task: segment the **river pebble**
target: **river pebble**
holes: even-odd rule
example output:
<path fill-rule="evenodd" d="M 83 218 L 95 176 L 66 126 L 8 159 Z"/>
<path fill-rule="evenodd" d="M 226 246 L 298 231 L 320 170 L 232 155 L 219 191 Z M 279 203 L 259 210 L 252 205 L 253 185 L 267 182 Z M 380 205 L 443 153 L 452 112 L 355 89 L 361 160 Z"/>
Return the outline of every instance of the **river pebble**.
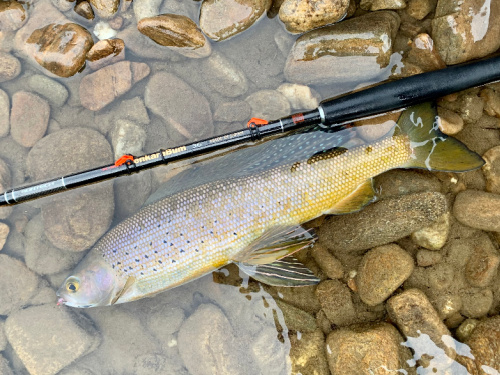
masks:
<path fill-rule="evenodd" d="M 356 82 L 362 78 L 363 83 L 380 74 L 382 69 L 388 66 L 392 52 L 392 42 L 400 23 L 400 18 L 396 13 L 388 11 L 369 13 L 368 14 L 350 19 L 337 24 L 308 32 L 297 39 L 289 54 L 284 73 L 288 81 L 307 85 L 312 84 L 325 84 L 345 82 Z M 370 34 L 370 39 L 364 36 Z M 354 65 L 357 69 L 351 69 Z M 362 45 L 359 44 L 362 39 Z"/>
<path fill-rule="evenodd" d="M 268 373 L 273 374 L 284 374 L 284 366 L 289 367 L 289 362 L 287 359 L 288 355 L 287 350 L 287 346 L 282 344 L 279 340 L 276 339 L 277 336 L 276 327 L 266 325 L 251 344 L 249 349 L 256 361 L 259 369 L 262 374 Z"/>
<path fill-rule="evenodd" d="M 4 254 L 0 254 L 0 265 L 2 272 L 0 275 L 0 315 L 8 315 L 12 312 L 24 306 L 36 292 L 38 288 L 39 280 L 38 276 L 31 271 L 20 261 Z"/>
<path fill-rule="evenodd" d="M 321 282 L 317 287 L 315 293 L 321 305 L 322 309 L 331 323 L 340 326 L 350 325 L 356 321 L 356 314 L 353 303 L 350 289 L 343 283 L 337 280 L 327 280 Z"/>
<path fill-rule="evenodd" d="M 202 70 L 204 83 L 211 87 L 215 91 L 226 97 L 233 98 L 240 96 L 247 92 L 249 87 L 247 78 L 241 68 L 221 53 L 214 51 L 211 56 L 201 62 L 200 66 Z"/>
<path fill-rule="evenodd" d="M 204 0 L 201 5 L 199 22 L 204 34 L 213 40 L 218 41 L 227 39 L 247 29 L 260 19 L 270 7 L 272 2 L 271 0 Z"/>
<path fill-rule="evenodd" d="M 88 63 L 89 68 L 93 70 L 98 70 L 108 65 L 114 64 L 121 61 L 125 60 L 125 46 L 124 41 L 118 38 L 113 39 L 107 39 L 101 40 L 95 44 L 93 46 L 89 51 L 86 56 Z"/>
<path fill-rule="evenodd" d="M 168 47 L 185 56 L 195 58 L 203 58 L 209 56 L 212 51 L 210 43 L 203 34 L 194 21 L 185 16 L 173 14 L 162 14 L 151 17 L 143 18 L 139 21 L 137 26 L 139 31 L 160 45 Z"/>
<path fill-rule="evenodd" d="M 12 183 L 12 179 L 11 172 L 9 168 L 7 163 L 2 159 L 0 159 L 0 191 L 5 191 L 11 188 Z M 13 210 L 13 207 L 10 206 L 0 207 L 0 220 L 3 220 L 9 217 Z"/>
<path fill-rule="evenodd" d="M 480 92 L 480 96 L 485 102 L 484 110 L 488 115 L 493 116 L 500 117 L 500 94 L 494 90 L 489 88 L 485 88 Z"/>
<path fill-rule="evenodd" d="M 251 112 L 251 108 L 249 104 L 245 101 L 236 101 L 232 102 L 225 102 L 220 104 L 216 109 L 214 113 L 214 121 L 235 122 L 242 122 L 250 119 Z"/>
<path fill-rule="evenodd" d="M 435 15 L 432 21 L 432 38 L 435 40 L 437 49 L 447 65 L 457 64 L 469 60 L 486 56 L 495 51 L 500 47 L 500 24 L 496 21 L 500 15 L 500 3 L 481 0 L 439 0 L 437 4 Z"/>
<path fill-rule="evenodd" d="M 7 347 L 8 343 L 4 328 L 5 326 L 5 322 L 4 320 L 0 320 L 0 352 L 3 352 Z M 1 371 L 0 373 L 2 373 Z"/>
<path fill-rule="evenodd" d="M 84 107 L 93 111 L 98 111 L 114 101 L 117 98 L 129 91 L 134 84 L 148 76 L 150 72 L 150 68 L 147 64 L 127 61 L 123 61 L 110 65 L 106 66 L 82 78 L 80 85 L 79 92 L 81 103 Z"/>
<path fill-rule="evenodd" d="M 10 229 L 8 225 L 4 223 L 0 222 L 0 252 L 4 246 L 10 231 Z"/>
<path fill-rule="evenodd" d="M 474 228 L 490 231 L 500 232 L 500 195 L 474 190 L 466 190 L 457 195 L 453 208 L 453 212 L 457 220 L 464 224 Z"/>
<path fill-rule="evenodd" d="M 476 245 L 473 249 L 469 258 L 465 266 L 465 276 L 470 285 L 477 287 L 485 287 L 491 284 L 497 276 L 498 267 L 500 263 L 500 257 L 497 250 L 491 242 L 492 241 L 485 241 L 480 245 Z"/>
<path fill-rule="evenodd" d="M 99 17 L 102 18 L 107 19 L 113 17 L 116 12 L 117 12 L 120 2 L 119 0 L 90 0 L 90 2 L 93 8 Z"/>
<path fill-rule="evenodd" d="M 174 60 L 178 61 L 184 59 L 184 57 L 168 48 L 165 48 L 146 36 L 140 33 L 135 25 L 130 25 L 117 33 L 116 37 L 122 39 L 126 45 L 127 51 L 131 51 L 136 55 L 145 58 L 156 59 L 166 61 Z"/>
<path fill-rule="evenodd" d="M 482 168 L 482 171 L 485 177 L 486 181 L 486 191 L 496 194 L 500 194 L 500 145 L 490 149 L 485 153 L 483 155 L 483 159 L 485 160 L 485 164 Z"/>
<path fill-rule="evenodd" d="M 463 128 L 464 122 L 460 115 L 455 112 L 442 107 L 437 107 L 439 118 L 440 116 L 439 128 L 443 133 L 449 135 L 453 135 L 459 133 Z"/>
<path fill-rule="evenodd" d="M 27 369 L 31 374 L 50 375 L 56 374 L 62 369 L 77 359 L 95 350 L 99 344 L 100 338 L 96 330 L 82 314 L 76 315 L 70 310 L 58 308 L 54 305 L 44 305 L 31 307 L 13 313 L 6 321 L 5 329 L 9 342 Z M 56 332 L 58 339 L 53 339 Z"/>
<path fill-rule="evenodd" d="M 322 245 L 316 242 L 311 251 L 311 255 L 324 273 L 331 279 L 339 279 L 343 277 L 345 271 L 343 266 L 341 262 L 334 256 L 329 252 L 327 248 Z"/>
<path fill-rule="evenodd" d="M 22 4 L 16 1 L 10 0 L 0 2 L 0 30 L 5 31 L 13 31 L 18 29 L 24 25 L 28 18 L 25 10 Z"/>
<path fill-rule="evenodd" d="M 307 86 L 298 84 L 284 83 L 276 89 L 287 98 L 292 108 L 296 110 L 309 110 L 316 109 L 319 105 L 321 98 L 320 94 L 315 90 Z"/>
<path fill-rule="evenodd" d="M 396 169 L 384 173 L 374 178 L 374 184 L 377 188 L 378 198 L 383 199 L 417 193 L 433 191 L 436 192 L 440 192 L 442 188 L 440 180 L 434 174 L 423 171 L 411 170 Z"/>
<path fill-rule="evenodd" d="M 20 74 L 21 70 L 21 64 L 19 60 L 10 54 L 5 52 L 0 52 L 0 82 L 3 82 L 11 80 L 15 78 Z"/>
<path fill-rule="evenodd" d="M 438 250 L 442 248 L 447 241 L 450 228 L 450 214 L 451 213 L 447 212 L 440 217 L 436 222 L 429 226 L 412 233 L 411 237 L 414 243 L 420 246 L 430 250 Z"/>
<path fill-rule="evenodd" d="M 137 155 L 142 155 L 146 140 L 146 132 L 142 127 L 128 120 L 122 119 L 118 119 L 110 133 L 111 143 L 113 147 L 115 160 L 118 160 L 121 156 L 129 154 L 139 156 Z"/>
<path fill-rule="evenodd" d="M 30 76 L 27 80 L 28 87 L 33 91 L 48 100 L 50 104 L 54 105 L 56 107 L 62 107 L 66 101 L 69 95 L 68 91 L 64 85 L 55 80 L 43 75 L 37 74 Z"/>
<path fill-rule="evenodd" d="M 21 145 L 25 147 L 32 147 L 35 143 L 41 139 L 46 132 L 50 115 L 50 107 L 47 101 L 36 95 L 29 92 L 19 91 L 12 96 L 11 123 L 11 134 L 13 139 Z"/>
<path fill-rule="evenodd" d="M 407 5 L 405 0 L 361 0 L 360 4 L 360 8 L 366 10 L 372 11 L 383 10 L 389 10 L 404 9 Z"/>
<path fill-rule="evenodd" d="M 4 91 L 0 89 L 0 138 L 8 135 L 10 130 L 10 99 L 8 94 Z"/>
<path fill-rule="evenodd" d="M 395 296 L 388 300 L 387 305 L 387 310 L 392 321 L 394 321 L 402 333 L 407 337 L 417 337 L 421 334 L 426 334 L 439 347 L 444 350 L 451 359 L 455 358 L 454 345 L 450 345 L 449 341 L 444 341 L 446 336 L 452 336 L 448 329 L 441 320 L 438 314 L 424 293 L 417 289 L 409 289 L 400 294 Z"/>
<path fill-rule="evenodd" d="M 387 323 L 379 323 L 370 326 L 364 325 L 356 325 L 346 328 L 342 328 L 335 330 L 328 335 L 326 342 L 326 350 L 330 370 L 332 374 L 358 375 L 359 374 L 376 374 L 391 373 L 391 370 L 408 371 L 408 365 L 406 361 L 412 357 L 410 350 L 402 345 L 404 340 L 395 327 Z"/>
<path fill-rule="evenodd" d="M 287 30 L 293 33 L 301 33 L 323 26 L 341 21 L 345 16 L 350 3 L 349 0 L 330 0 L 319 2 L 310 2 L 306 0 L 284 0 L 279 10 L 279 14 L 280 20 L 284 23 Z"/>
<path fill-rule="evenodd" d="M 323 333 L 319 329 L 314 332 L 294 335 L 290 335 L 291 350 L 289 354 L 292 367 L 291 371 L 287 372 L 293 374 L 329 375 L 328 366 L 324 348 L 324 341 L 325 339 Z"/>
<path fill-rule="evenodd" d="M 89 32 L 81 26 L 73 23 L 67 23 L 63 25 L 57 24 L 50 24 L 34 31 L 25 42 L 30 46 L 31 53 L 35 60 L 43 67 L 55 75 L 62 77 L 69 77 L 74 75 L 84 67 L 86 54 L 93 45 L 93 39 Z"/>
<path fill-rule="evenodd" d="M 297 288 L 281 287 L 267 287 L 271 295 L 275 298 L 279 298 L 292 305 L 312 314 L 316 313 L 321 309 L 321 305 L 318 300 L 317 296 L 315 292 L 317 286 L 308 286 L 304 287 Z"/>
<path fill-rule="evenodd" d="M 319 241 L 329 249 L 342 252 L 354 252 L 368 249 L 395 241 L 431 224 L 439 219 L 447 210 L 446 198 L 442 194 L 435 192 L 428 192 L 408 195 L 382 200 L 367 207 L 362 211 L 346 215 L 329 217 L 319 231 Z"/>
<path fill-rule="evenodd" d="M 412 17 L 418 20 L 424 19 L 428 14 L 434 10 L 437 2 L 437 0 L 409 0 L 407 5 L 406 12 Z"/>
<path fill-rule="evenodd" d="M 287 116 L 291 114 L 291 109 L 290 104 L 286 97 L 278 91 L 274 90 L 261 90 L 252 94 L 245 99 L 246 101 L 252 107 L 251 117 L 261 118 L 269 121 L 278 119 Z"/>
<path fill-rule="evenodd" d="M 428 250 L 426 249 L 422 249 L 417 252 L 416 257 L 417 265 L 421 267 L 426 267 L 431 266 L 438 263 L 442 260 L 442 255 L 440 252 Z"/>
<path fill-rule="evenodd" d="M 491 308 L 493 304 L 493 292 L 489 289 L 469 288 L 464 290 L 461 290 L 460 295 L 462 299 L 462 306 L 460 310 L 461 314 L 469 318 L 480 318 L 486 316 L 488 312 Z"/>
<path fill-rule="evenodd" d="M 5 375 L 14 375 L 14 373 L 10 366 L 9 367 L 9 363 L 0 353 L 0 374 Z"/>
<path fill-rule="evenodd" d="M 365 254 L 358 269 L 358 273 L 356 277 L 356 283 L 359 295 L 362 301 L 370 306 L 374 306 L 384 301 L 409 277 L 413 270 L 414 266 L 413 258 L 404 250 L 395 243 L 375 248 Z"/>
<path fill-rule="evenodd" d="M 92 7 L 88 1 L 84 0 L 79 2 L 74 6 L 74 12 L 86 19 L 92 21 L 95 17 L 95 15 L 93 10 Z"/>
<path fill-rule="evenodd" d="M 278 299 L 276 302 L 277 305 L 283 314 L 284 319 L 286 324 L 286 327 L 290 330 L 302 332 L 314 332 L 317 328 L 316 321 L 314 317 L 310 314 L 285 302 Z"/>
<path fill-rule="evenodd" d="M 425 33 L 420 33 L 412 41 L 408 52 L 405 58 L 405 63 L 409 63 L 419 67 L 424 72 L 437 70 L 445 68 L 446 66 L 440 55 L 436 49 L 434 42 L 429 35 Z"/>
<path fill-rule="evenodd" d="M 168 125 L 187 139 L 191 140 L 206 138 L 213 134 L 213 128 L 212 115 L 209 103 L 205 97 L 196 91 L 184 81 L 170 73 L 160 72 L 151 77 L 146 87 L 145 94 L 145 103 L 147 108 L 165 121 Z M 164 103 L 169 103 L 168 107 Z"/>

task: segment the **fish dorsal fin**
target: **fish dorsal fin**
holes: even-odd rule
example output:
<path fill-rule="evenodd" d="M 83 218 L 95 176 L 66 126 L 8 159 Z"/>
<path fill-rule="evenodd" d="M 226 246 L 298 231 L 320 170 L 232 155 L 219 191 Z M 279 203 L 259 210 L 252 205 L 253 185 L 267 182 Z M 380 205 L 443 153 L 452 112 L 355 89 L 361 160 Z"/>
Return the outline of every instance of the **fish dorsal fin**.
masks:
<path fill-rule="evenodd" d="M 239 264 L 240 269 L 251 277 L 259 281 L 268 285 L 277 286 L 293 287 L 315 285 L 320 281 L 313 273 L 313 272 L 293 257 L 286 257 L 269 264 L 259 265 L 253 265 L 242 263 Z"/>
<path fill-rule="evenodd" d="M 123 296 L 126 291 L 135 283 L 136 279 L 134 276 L 129 276 L 124 286 L 116 295 L 111 302 L 110 305 L 113 305 L 117 302 L 119 298 Z"/>
<path fill-rule="evenodd" d="M 312 230 L 307 230 L 299 226 L 278 226 L 267 231 L 261 236 L 236 255 L 233 261 L 253 265 L 273 263 L 273 262 L 302 249 L 311 246 L 317 238 Z"/>
<path fill-rule="evenodd" d="M 370 178 L 360 185 L 351 193 L 340 201 L 336 203 L 334 207 L 333 207 L 324 214 L 337 214 L 335 215 L 350 213 L 361 210 L 362 208 L 370 203 L 376 199 L 375 192 L 373 186 L 373 179 Z"/>

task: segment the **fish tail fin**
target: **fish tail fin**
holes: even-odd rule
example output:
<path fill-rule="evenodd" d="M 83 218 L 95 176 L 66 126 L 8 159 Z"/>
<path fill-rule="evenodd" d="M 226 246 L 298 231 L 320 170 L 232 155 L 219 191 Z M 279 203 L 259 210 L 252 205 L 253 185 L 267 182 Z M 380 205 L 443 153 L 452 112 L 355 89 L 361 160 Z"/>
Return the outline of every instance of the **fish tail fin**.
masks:
<path fill-rule="evenodd" d="M 484 160 L 476 153 L 468 149 L 466 145 L 454 138 L 446 135 L 439 130 L 439 118 L 435 107 L 430 103 L 423 103 L 411 107 L 403 111 L 396 125 L 395 134 L 405 134 L 409 136 L 412 153 L 410 160 L 400 167 L 405 168 L 417 168 L 426 169 L 434 171 L 461 172 L 472 170 L 480 167 L 484 164 Z"/>

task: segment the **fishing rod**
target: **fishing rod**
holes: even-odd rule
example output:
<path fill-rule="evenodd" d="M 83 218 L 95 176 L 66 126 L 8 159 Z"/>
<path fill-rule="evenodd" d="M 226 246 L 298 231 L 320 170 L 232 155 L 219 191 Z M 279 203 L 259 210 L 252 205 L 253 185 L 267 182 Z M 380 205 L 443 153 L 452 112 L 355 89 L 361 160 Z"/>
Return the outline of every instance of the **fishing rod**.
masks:
<path fill-rule="evenodd" d="M 500 55 L 483 60 L 449 67 L 440 70 L 424 73 L 378 85 L 361 91 L 322 101 L 317 109 L 299 113 L 273 121 L 252 118 L 244 129 L 173 148 L 164 149 L 138 157 L 131 155 L 124 155 L 113 164 L 13 189 L 0 193 L 0 206 L 11 205 L 120 176 L 134 173 L 160 165 L 193 157 L 250 141 L 255 141 L 271 136 L 309 126 L 319 124 L 330 126 L 339 126 L 353 120 L 403 108 L 440 97 L 469 88 L 500 80 Z"/>

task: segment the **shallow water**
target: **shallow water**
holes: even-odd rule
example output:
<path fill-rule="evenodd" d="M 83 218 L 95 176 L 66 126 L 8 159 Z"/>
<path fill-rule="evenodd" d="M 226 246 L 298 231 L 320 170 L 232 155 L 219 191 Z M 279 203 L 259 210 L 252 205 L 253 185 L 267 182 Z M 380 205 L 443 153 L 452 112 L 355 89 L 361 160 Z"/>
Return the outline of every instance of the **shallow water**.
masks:
<path fill-rule="evenodd" d="M 109 228 L 136 211 L 155 188 L 190 163 L 156 168 L 135 177 L 126 177 L 16 206 L 4 221 L 10 228 L 9 237 L 0 254 L 8 256 L 9 273 L 0 271 L 0 284 L 7 294 L 0 315 L 0 374 L 4 357 L 15 374 L 191 374 L 330 374 L 333 351 L 350 353 L 352 346 L 334 348 L 332 332 L 340 333 L 356 324 L 364 330 L 376 329 L 383 322 L 380 335 L 399 335 L 387 351 L 378 353 L 376 344 L 367 344 L 368 352 L 352 358 L 352 363 L 365 359 L 371 364 L 365 373 L 436 373 L 467 374 L 462 362 L 454 361 L 455 355 L 473 359 L 469 346 L 460 342 L 457 331 L 469 317 L 471 326 L 500 312 L 500 280 L 495 267 L 487 285 L 471 285 L 464 281 L 471 267 L 469 259 L 476 257 L 491 265 L 498 260 L 498 233 L 470 228 L 450 216 L 446 229 L 438 229 L 438 237 L 448 232 L 446 245 L 437 251 L 422 253 L 421 241 L 407 235 L 392 240 L 412 257 L 412 273 L 392 295 L 414 288 L 422 290 L 438 312 L 438 322 L 432 321 L 431 335 L 447 327 L 452 335 L 442 334 L 439 344 L 424 331 L 406 337 L 396 319 L 388 314 L 386 302 L 369 305 L 360 300 L 356 278 L 367 250 L 380 244 L 345 252 L 332 250 L 349 244 L 334 242 L 336 228 L 349 228 L 349 218 L 321 218 L 309 224 L 317 229 L 321 246 L 330 250 L 337 259 L 333 261 L 320 250 L 304 251 L 296 257 L 312 268 L 324 282 L 324 294 L 310 287 L 291 290 L 260 285 L 232 266 L 153 297 L 121 305 L 80 310 L 56 305 L 55 291 L 93 243 Z M 283 71 L 288 53 L 297 36 L 287 33 L 278 19 L 265 17 L 251 28 L 227 41 L 212 43 L 213 53 L 221 53 L 245 75 L 249 87 L 244 93 L 231 98 L 217 87 L 218 77 L 202 59 L 190 59 L 169 51 L 166 60 L 147 58 L 127 50 L 125 60 L 149 64 L 151 73 L 101 111 L 94 112 L 82 107 L 79 96 L 79 85 L 82 78 L 91 72 L 88 67 L 71 78 L 51 78 L 67 87 L 70 96 L 61 107 L 51 103 L 48 135 L 64 129 L 85 127 L 99 131 L 111 144 L 113 123 L 121 116 L 145 131 L 142 154 L 243 128 L 247 120 L 224 121 L 207 119 L 203 114 L 213 115 L 223 103 L 241 100 L 262 89 L 274 90 L 286 81 Z M 382 175 L 375 181 L 381 203 L 410 194 L 418 201 L 427 199 L 417 193 L 442 192 L 451 208 L 457 192 L 467 189 L 485 190 L 486 182 L 480 170 L 462 175 L 429 172 L 397 171 Z M 182 79 L 207 100 L 209 109 L 203 108 L 200 100 L 174 104 L 182 107 L 200 127 L 183 133 L 172 123 L 168 124 L 143 103 L 150 80 L 161 72 L 170 73 Z M 48 164 L 29 159 L 30 148 L 19 146 L 10 134 L 0 140 L 0 157 L 9 164 L 13 186 L 44 179 L 38 176 L 60 175 Z M 481 112 L 457 137 L 480 154 L 500 143 L 493 116 L 483 115 L 478 89 L 464 94 L 467 111 L 462 117 Z M 393 67 L 398 72 L 402 67 L 401 56 L 396 47 L 389 66 L 381 69 L 379 75 L 365 79 L 361 71 L 353 81 L 312 86 L 324 100 L 388 78 Z M 77 169 L 110 163 L 115 157 L 110 147 L 104 157 L 61 146 L 61 154 L 54 153 L 52 163 Z M 410 220 L 412 200 L 401 202 L 402 207 L 369 211 L 366 217 L 356 216 L 364 227 L 350 228 L 358 236 L 374 216 L 381 227 L 384 221 L 391 226 Z M 22 72 L 17 78 L 0 84 L 10 98 L 19 90 L 33 91 L 28 78 L 42 73 L 42 68 L 21 58 Z M 264 112 L 251 114 L 271 119 L 286 115 L 262 101 Z M 136 27 L 131 8 L 123 14 L 126 27 Z M 494 374 L 496 362 L 482 364 L 483 373 Z M 400 363 L 402 368 L 386 368 L 384 363 Z M 198 5 L 194 1 L 188 8 L 196 13 Z M 336 305 L 323 294 L 335 295 Z M 144 52 L 163 48 L 146 46 Z M 74 248 L 60 250 L 63 244 L 70 244 Z M 357 373 L 347 369 L 333 374 Z M 431 202 L 421 210 L 432 211 Z M 96 21 L 83 25 L 91 30 Z M 425 218 L 433 222 L 437 219 L 430 214 Z M 400 38 L 410 28 L 400 30 Z M 451 101 L 441 105 L 452 108 Z"/>

